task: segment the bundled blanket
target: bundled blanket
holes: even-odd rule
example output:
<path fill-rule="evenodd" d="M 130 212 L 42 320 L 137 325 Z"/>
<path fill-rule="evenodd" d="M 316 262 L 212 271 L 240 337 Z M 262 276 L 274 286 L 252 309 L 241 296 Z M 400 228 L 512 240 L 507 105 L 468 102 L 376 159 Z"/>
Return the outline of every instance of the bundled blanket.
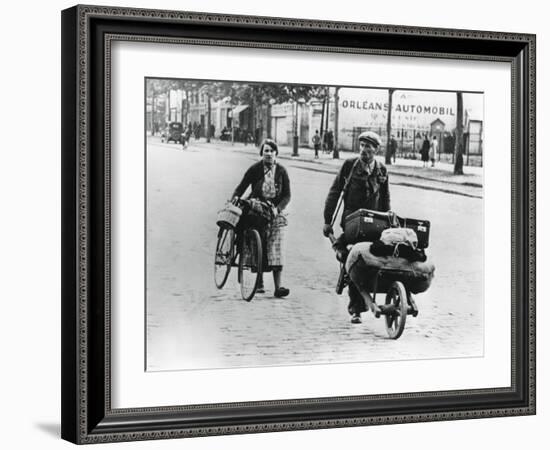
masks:
<path fill-rule="evenodd" d="M 362 242 L 354 245 L 351 249 L 346 261 L 346 270 L 354 284 L 367 290 L 372 291 L 374 287 L 374 280 L 378 272 L 382 269 L 383 275 L 378 279 L 377 292 L 385 292 L 393 281 L 402 281 L 409 290 L 414 294 L 426 291 L 430 287 L 435 271 L 435 266 L 429 261 L 409 261 L 403 257 L 385 256 L 376 256 L 371 253 L 371 242 Z"/>

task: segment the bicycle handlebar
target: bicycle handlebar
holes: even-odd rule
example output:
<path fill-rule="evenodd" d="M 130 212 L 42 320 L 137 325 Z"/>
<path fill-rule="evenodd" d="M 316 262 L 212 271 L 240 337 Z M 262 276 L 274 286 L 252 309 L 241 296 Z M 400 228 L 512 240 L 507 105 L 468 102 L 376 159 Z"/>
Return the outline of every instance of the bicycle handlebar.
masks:
<path fill-rule="evenodd" d="M 268 200 L 267 201 L 263 201 L 258 199 L 245 199 L 238 197 L 236 197 L 231 200 L 232 205 L 239 206 L 239 207 L 245 205 L 245 206 L 250 208 L 252 205 L 252 200 L 259 202 L 270 208 L 274 206 L 272 202 Z"/>

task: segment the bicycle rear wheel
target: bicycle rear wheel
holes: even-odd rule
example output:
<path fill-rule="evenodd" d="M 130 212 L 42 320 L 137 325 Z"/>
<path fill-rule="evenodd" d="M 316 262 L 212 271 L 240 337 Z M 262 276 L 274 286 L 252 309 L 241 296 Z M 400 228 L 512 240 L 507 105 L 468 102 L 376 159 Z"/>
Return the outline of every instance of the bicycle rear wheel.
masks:
<path fill-rule="evenodd" d="M 214 266 L 214 278 L 215 284 L 218 289 L 222 289 L 226 282 L 230 271 L 233 257 L 233 250 L 235 235 L 234 230 L 229 228 L 221 228 L 218 233 Z"/>
<path fill-rule="evenodd" d="M 243 233 L 239 259 L 238 276 L 241 288 L 241 296 L 246 301 L 250 301 L 255 294 L 262 274 L 262 247 L 260 235 L 256 229 L 245 229 Z"/>

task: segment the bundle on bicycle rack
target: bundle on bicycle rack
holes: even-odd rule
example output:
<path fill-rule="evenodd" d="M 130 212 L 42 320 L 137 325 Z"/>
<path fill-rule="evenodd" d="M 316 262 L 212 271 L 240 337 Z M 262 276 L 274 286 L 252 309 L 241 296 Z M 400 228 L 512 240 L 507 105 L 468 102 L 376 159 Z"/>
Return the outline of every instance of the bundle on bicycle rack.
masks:
<path fill-rule="evenodd" d="M 268 203 L 255 199 L 249 199 L 247 202 L 248 208 L 243 213 L 241 225 L 243 226 L 256 229 L 260 231 L 264 229 L 272 218 L 272 213 L 271 208 Z"/>

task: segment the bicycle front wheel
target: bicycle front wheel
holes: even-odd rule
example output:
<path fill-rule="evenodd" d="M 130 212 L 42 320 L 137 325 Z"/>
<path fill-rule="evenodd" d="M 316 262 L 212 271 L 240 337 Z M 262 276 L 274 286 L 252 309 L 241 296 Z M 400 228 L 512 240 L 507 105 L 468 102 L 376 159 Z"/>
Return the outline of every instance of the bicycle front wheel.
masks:
<path fill-rule="evenodd" d="M 218 289 L 222 289 L 226 282 L 230 271 L 233 255 L 234 238 L 235 234 L 234 229 L 222 229 L 219 230 L 214 265 L 214 278 L 215 284 Z"/>
<path fill-rule="evenodd" d="M 262 247 L 260 235 L 258 231 L 254 229 L 245 229 L 243 233 L 239 259 L 238 276 L 241 288 L 241 296 L 246 301 L 250 301 L 255 294 L 262 274 Z"/>

